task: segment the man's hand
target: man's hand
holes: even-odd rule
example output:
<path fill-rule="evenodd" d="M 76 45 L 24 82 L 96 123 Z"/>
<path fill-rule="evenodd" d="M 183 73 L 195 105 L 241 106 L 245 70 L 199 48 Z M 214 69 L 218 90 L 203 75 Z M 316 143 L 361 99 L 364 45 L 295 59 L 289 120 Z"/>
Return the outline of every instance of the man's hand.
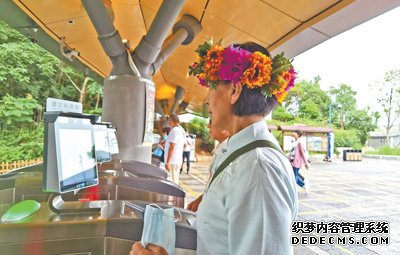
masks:
<path fill-rule="evenodd" d="M 165 169 L 168 171 L 170 171 L 170 164 L 168 163 L 165 164 Z"/>
<path fill-rule="evenodd" d="M 187 209 L 193 211 L 193 212 L 197 212 L 199 204 L 200 204 L 202 200 L 202 196 L 204 195 L 201 195 L 190 203 L 188 204 Z"/>
<path fill-rule="evenodd" d="M 163 247 L 151 244 L 148 244 L 146 248 L 143 247 L 141 243 L 142 242 L 137 242 L 133 244 L 130 253 L 130 255 L 169 255 Z"/>

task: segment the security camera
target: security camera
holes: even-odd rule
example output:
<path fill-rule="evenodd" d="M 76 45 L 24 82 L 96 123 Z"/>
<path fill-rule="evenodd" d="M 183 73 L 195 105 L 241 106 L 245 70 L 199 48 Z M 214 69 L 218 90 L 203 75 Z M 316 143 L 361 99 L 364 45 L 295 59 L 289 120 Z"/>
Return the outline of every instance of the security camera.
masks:
<path fill-rule="evenodd" d="M 79 56 L 80 56 L 80 52 L 77 51 L 72 49 L 66 49 L 66 48 L 61 52 L 63 56 L 64 56 L 71 61 L 73 61 L 73 59 Z"/>
<path fill-rule="evenodd" d="M 37 39 L 34 37 L 28 36 L 30 37 L 28 37 L 31 42 L 35 44 L 38 43 Z"/>
<path fill-rule="evenodd" d="M 75 50 L 71 50 L 70 55 L 74 57 L 76 57 L 80 56 L 80 52 L 79 52 Z"/>

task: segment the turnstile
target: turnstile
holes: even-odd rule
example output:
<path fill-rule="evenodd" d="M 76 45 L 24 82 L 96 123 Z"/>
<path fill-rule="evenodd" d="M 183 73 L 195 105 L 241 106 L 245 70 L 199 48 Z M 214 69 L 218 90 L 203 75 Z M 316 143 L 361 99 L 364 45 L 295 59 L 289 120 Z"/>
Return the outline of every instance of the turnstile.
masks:
<path fill-rule="evenodd" d="M 0 249 L 2 255 L 40 254 L 44 255 L 53 254 L 74 255 L 78 254 L 97 255 L 128 254 L 132 243 L 140 240 L 143 227 L 143 212 L 147 203 L 138 201 L 92 201 L 90 202 L 82 202 L 82 206 L 96 206 L 101 207 L 101 213 L 80 213 L 56 214 L 49 209 L 47 203 L 41 203 L 41 209 L 22 223 L 0 223 Z M 182 217 L 176 224 L 176 247 L 175 254 L 195 254 L 196 246 L 196 229 L 189 224 L 195 216 L 192 212 L 180 209 Z M 10 205 L 8 204 L 0 204 L 0 214 L 1 216 Z M 177 212 L 174 217 L 179 218 Z"/>
<path fill-rule="evenodd" d="M 167 179 L 168 174 L 165 170 L 158 167 L 154 165 L 142 162 L 136 161 L 121 161 L 123 162 L 115 161 L 111 161 L 113 162 L 109 162 L 103 163 L 98 165 L 99 172 L 106 170 L 120 170 L 128 172 L 135 174 L 143 175 L 147 175 L 162 178 Z"/>
<path fill-rule="evenodd" d="M 84 200 L 84 201 L 97 200 L 141 200 L 164 204 L 182 208 L 184 207 L 185 192 L 178 185 L 160 176 L 148 174 L 144 171 L 140 174 L 140 170 L 130 171 L 123 169 L 117 167 L 118 170 L 107 169 L 109 170 L 99 170 L 99 185 L 91 188 L 80 190 L 75 196 L 70 193 L 63 194 L 63 199 L 67 201 Z M 40 164 L 34 167 L 22 168 L 17 171 L 1 176 L 0 181 L 0 203 L 13 203 L 29 199 L 32 199 L 41 202 L 46 202 L 51 194 L 42 192 L 42 169 Z M 134 163 L 135 169 L 138 169 L 139 164 Z"/>

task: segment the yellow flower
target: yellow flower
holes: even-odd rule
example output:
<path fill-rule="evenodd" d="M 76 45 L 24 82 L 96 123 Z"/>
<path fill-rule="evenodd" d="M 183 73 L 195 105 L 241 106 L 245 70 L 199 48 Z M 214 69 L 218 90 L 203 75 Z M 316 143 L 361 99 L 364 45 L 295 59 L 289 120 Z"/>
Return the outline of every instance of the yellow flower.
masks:
<path fill-rule="evenodd" d="M 260 52 L 256 51 L 251 54 L 250 59 L 250 66 L 244 72 L 242 76 L 240 81 L 244 84 L 246 84 L 248 88 L 252 89 L 254 88 L 261 87 L 269 83 L 271 78 L 272 62 L 270 58 Z"/>
<path fill-rule="evenodd" d="M 208 79 L 212 81 L 216 81 L 219 79 L 217 74 L 221 64 L 223 60 L 222 52 L 224 49 L 221 45 L 217 44 L 217 45 L 213 46 L 207 54 L 205 58 L 205 63 L 203 69 L 204 73 L 206 73 L 208 77 Z"/>
<path fill-rule="evenodd" d="M 283 102 L 287 95 L 287 91 L 282 91 L 284 92 L 280 92 L 276 94 L 275 95 L 275 96 L 278 102 L 281 103 Z"/>

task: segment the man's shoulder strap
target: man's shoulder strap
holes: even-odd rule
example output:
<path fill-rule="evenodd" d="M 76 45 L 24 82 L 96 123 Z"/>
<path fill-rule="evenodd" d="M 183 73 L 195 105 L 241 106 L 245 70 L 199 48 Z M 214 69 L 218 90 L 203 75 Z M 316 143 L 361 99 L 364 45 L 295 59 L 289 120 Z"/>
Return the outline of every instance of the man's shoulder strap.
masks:
<path fill-rule="evenodd" d="M 237 158 L 245 153 L 250 151 L 256 148 L 262 147 L 266 147 L 274 149 L 281 153 L 283 156 L 284 154 L 281 148 L 274 143 L 270 141 L 266 140 L 256 140 L 240 148 L 229 155 L 218 167 L 214 173 L 214 174 L 209 184 L 210 188 L 211 184 L 218 175 L 232 162 Z"/>

